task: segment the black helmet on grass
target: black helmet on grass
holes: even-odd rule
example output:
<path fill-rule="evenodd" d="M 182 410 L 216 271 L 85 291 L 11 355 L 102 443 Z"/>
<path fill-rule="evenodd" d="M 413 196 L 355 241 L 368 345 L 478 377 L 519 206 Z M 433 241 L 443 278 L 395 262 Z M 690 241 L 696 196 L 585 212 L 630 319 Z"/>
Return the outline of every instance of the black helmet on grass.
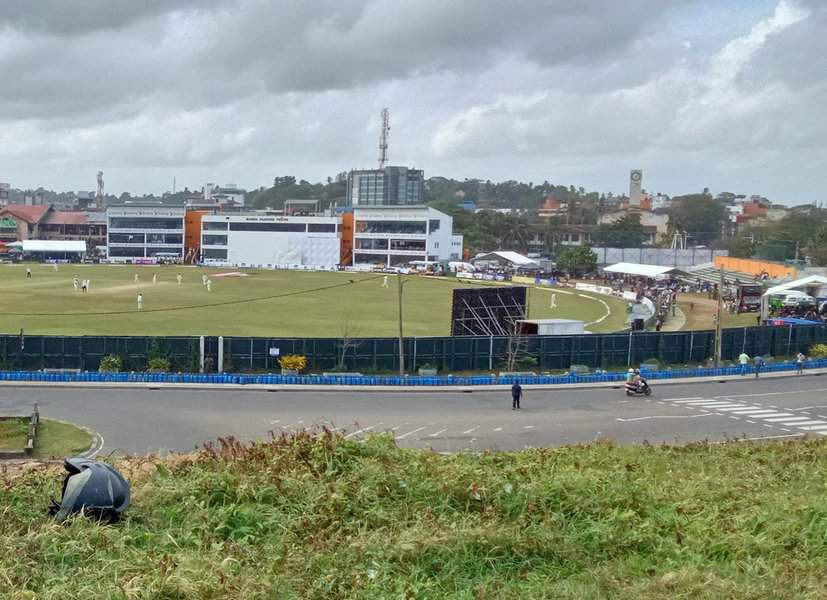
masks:
<path fill-rule="evenodd" d="M 128 482 L 115 468 L 105 462 L 82 458 L 65 458 L 64 467 L 69 473 L 64 480 L 61 501 L 52 503 L 50 512 L 59 522 L 67 519 L 71 514 L 80 513 L 98 520 L 111 523 L 118 520 L 122 512 L 126 510 L 130 500 L 130 490 Z"/>

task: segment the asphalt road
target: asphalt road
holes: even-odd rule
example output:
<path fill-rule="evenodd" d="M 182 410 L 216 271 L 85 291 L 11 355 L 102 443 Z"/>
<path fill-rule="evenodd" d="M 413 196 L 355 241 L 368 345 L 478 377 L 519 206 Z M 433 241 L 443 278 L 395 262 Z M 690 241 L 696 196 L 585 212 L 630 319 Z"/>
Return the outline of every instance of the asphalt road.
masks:
<path fill-rule="evenodd" d="M 571 444 L 605 438 L 622 443 L 681 443 L 732 438 L 765 439 L 827 434 L 827 377 L 809 375 L 798 378 L 764 379 L 747 378 L 733 382 L 674 385 L 656 384 L 652 398 L 628 397 L 620 389 L 591 389 L 558 391 L 527 391 L 520 411 L 511 411 L 509 394 L 500 392 L 447 393 L 257 392 L 27 388 L 0 387 L 0 414 L 27 413 L 36 401 L 44 417 L 69 421 L 89 427 L 103 438 L 102 455 L 113 452 L 140 453 L 170 450 L 189 450 L 220 436 L 254 439 L 280 432 L 325 425 L 344 429 L 345 435 L 355 436 L 384 431 L 393 432 L 401 446 L 430 447 L 437 451 L 459 451 L 467 449 L 514 449 Z"/>

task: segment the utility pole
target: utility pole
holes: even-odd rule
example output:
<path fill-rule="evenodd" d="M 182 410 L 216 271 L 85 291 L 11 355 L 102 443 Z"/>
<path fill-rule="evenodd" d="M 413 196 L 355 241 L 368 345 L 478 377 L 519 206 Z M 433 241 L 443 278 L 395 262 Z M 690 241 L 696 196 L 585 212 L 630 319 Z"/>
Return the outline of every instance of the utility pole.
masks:
<path fill-rule="evenodd" d="M 722 314 L 724 278 L 724 270 L 722 266 L 720 269 L 720 279 L 718 289 L 716 325 L 715 334 L 715 342 L 714 359 L 716 368 L 720 367 L 722 348 Z"/>
<path fill-rule="evenodd" d="M 397 273 L 398 291 L 398 315 L 399 337 L 398 343 L 399 345 L 399 370 L 400 376 L 405 376 L 404 349 L 403 326 L 403 287 L 404 283 L 402 279 L 402 273 Z"/>

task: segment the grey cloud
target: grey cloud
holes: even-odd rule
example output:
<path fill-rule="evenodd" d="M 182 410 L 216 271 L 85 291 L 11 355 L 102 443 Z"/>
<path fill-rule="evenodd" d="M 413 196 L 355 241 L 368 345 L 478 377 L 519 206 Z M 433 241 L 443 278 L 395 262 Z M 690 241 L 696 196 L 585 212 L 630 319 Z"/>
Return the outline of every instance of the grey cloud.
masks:
<path fill-rule="evenodd" d="M 216 4 L 217 0 L 4 0 L 0 6 L 0 26 L 4 25 L 16 29 L 46 34 L 65 35 L 72 35 L 104 30 L 116 30 L 126 27 L 139 20 L 154 17 L 171 11 L 210 7 Z"/>
<path fill-rule="evenodd" d="M 293 1 L 277 5 L 252 0 L 242 3 L 240 10 L 219 17 L 236 23 L 231 27 L 246 34 L 242 37 L 215 40 L 214 50 L 204 57 L 204 66 L 220 71 L 239 70 L 250 65 L 251 58 L 273 91 L 345 88 L 388 79 L 399 79 L 447 70 L 485 69 L 504 56 L 513 55 L 544 66 L 569 62 L 587 64 L 620 53 L 655 26 L 668 9 L 659 0 L 629 0 L 619 3 L 614 0 L 514 0 L 508 3 L 497 0 L 429 0 L 410 5 L 410 10 L 400 10 L 400 4 L 394 0 L 300 3 Z"/>

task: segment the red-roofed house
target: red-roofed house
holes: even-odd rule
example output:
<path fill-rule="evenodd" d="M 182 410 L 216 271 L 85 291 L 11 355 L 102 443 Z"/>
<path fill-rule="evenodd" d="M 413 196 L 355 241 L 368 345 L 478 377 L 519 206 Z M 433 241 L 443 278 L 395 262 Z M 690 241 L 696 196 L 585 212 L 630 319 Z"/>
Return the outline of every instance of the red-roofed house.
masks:
<path fill-rule="evenodd" d="M 39 234 L 39 225 L 44 218 L 52 209 L 50 205 L 37 205 L 33 206 L 21 205 L 10 205 L 0 209 L 0 219 L 3 219 L 5 225 L 3 237 L 4 241 L 19 241 L 30 239 L 37 238 Z M 12 219 L 16 225 L 16 232 L 11 226 Z M 15 239 L 10 239 L 13 234 Z"/>
<path fill-rule="evenodd" d="M 104 213 L 71 212 L 57 211 L 49 205 L 10 205 L 0 209 L 0 241 L 10 242 L 34 239 L 49 240 L 83 240 L 93 245 L 106 245 L 106 219 Z"/>

